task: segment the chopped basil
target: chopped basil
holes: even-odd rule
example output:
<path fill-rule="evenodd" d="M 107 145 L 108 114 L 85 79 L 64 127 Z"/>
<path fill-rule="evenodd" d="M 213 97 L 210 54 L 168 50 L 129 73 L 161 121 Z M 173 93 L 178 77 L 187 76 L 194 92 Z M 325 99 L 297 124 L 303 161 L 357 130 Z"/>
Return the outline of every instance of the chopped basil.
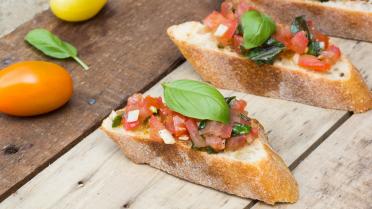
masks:
<path fill-rule="evenodd" d="M 204 129 L 206 126 L 207 120 L 203 120 L 201 121 L 200 122 L 198 128 L 200 130 Z"/>
<path fill-rule="evenodd" d="M 121 125 L 122 117 L 122 115 L 117 115 L 113 120 L 112 124 L 112 128 L 113 128 L 117 127 Z"/>
<path fill-rule="evenodd" d="M 247 116 L 243 114 L 240 114 L 240 118 L 244 119 L 243 120 L 248 122 L 252 120 Z"/>
<path fill-rule="evenodd" d="M 205 147 L 195 147 L 193 143 L 191 147 L 193 150 L 199 151 L 206 152 L 209 154 L 215 154 L 219 152 L 216 152 L 213 148 L 209 146 Z"/>
<path fill-rule="evenodd" d="M 282 52 L 285 47 L 282 43 L 278 41 L 273 38 L 270 38 L 261 46 L 255 48 L 251 50 L 246 53 L 246 56 L 253 61 L 258 64 L 273 64 L 274 61 L 277 56 Z"/>
<path fill-rule="evenodd" d="M 320 45 L 320 42 L 316 41 L 310 41 L 308 48 L 308 54 L 315 56 L 319 56 L 322 51 L 322 49 Z"/>
<path fill-rule="evenodd" d="M 292 21 L 291 28 L 291 33 L 296 34 L 296 33 L 301 31 L 305 31 L 308 38 L 309 39 L 313 39 L 312 35 L 308 26 L 305 16 L 297 16 L 293 22 Z"/>
<path fill-rule="evenodd" d="M 260 46 L 267 41 L 276 30 L 276 26 L 273 20 L 268 16 L 255 10 L 251 10 L 249 11 L 244 13 L 241 18 L 241 23 L 243 31 L 243 47 L 247 49 L 251 49 Z"/>
<path fill-rule="evenodd" d="M 251 130 L 251 127 L 247 125 L 238 123 L 237 123 L 235 124 L 234 124 L 232 132 L 232 136 L 237 136 L 247 134 L 249 134 Z"/>
<path fill-rule="evenodd" d="M 230 104 L 232 100 L 236 99 L 236 96 L 232 96 L 230 97 L 226 97 L 224 98 L 227 104 Z"/>

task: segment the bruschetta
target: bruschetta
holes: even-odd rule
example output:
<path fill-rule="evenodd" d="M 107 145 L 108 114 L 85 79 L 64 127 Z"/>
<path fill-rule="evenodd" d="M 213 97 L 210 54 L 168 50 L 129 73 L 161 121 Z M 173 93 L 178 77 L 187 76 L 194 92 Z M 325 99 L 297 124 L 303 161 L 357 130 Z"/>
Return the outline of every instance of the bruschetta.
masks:
<path fill-rule="evenodd" d="M 372 0 L 244 0 L 244 1 L 262 11 L 273 17 L 274 19 L 283 24 L 290 24 L 294 17 L 301 15 L 306 15 L 307 17 L 311 17 L 323 32 L 329 35 L 341 37 L 349 39 L 353 39 L 372 42 L 372 33 L 369 31 L 372 26 Z M 234 4 L 239 4 L 240 0 L 231 0 Z"/>
<path fill-rule="evenodd" d="M 268 144 L 267 137 L 263 128 L 258 121 L 249 117 L 246 108 L 246 101 L 231 97 L 225 98 L 213 87 L 202 82 L 186 80 L 179 80 L 171 83 L 166 87 L 174 89 L 169 90 L 165 87 L 164 94 L 165 104 L 161 97 L 146 96 L 139 94 L 135 94 L 128 99 L 127 106 L 120 110 L 113 112 L 103 123 L 101 129 L 118 144 L 126 156 L 135 163 L 146 164 L 188 181 L 242 197 L 260 200 L 272 205 L 277 202 L 284 202 L 293 203 L 297 201 L 299 195 L 296 181 L 283 161 Z"/>
<path fill-rule="evenodd" d="M 235 6 L 230 2 L 224 2 L 221 6 L 221 12 L 214 11 L 201 22 L 188 22 L 170 27 L 167 32 L 172 41 L 176 44 L 182 53 L 200 75 L 205 80 L 220 88 L 235 90 L 257 95 L 288 100 L 326 108 L 363 112 L 372 108 L 372 95 L 359 72 L 345 56 L 337 46 L 333 44 L 329 37 L 318 31 L 312 21 L 303 16 L 296 17 L 290 25 L 284 25 L 278 24 L 270 17 L 242 1 L 239 5 Z"/>

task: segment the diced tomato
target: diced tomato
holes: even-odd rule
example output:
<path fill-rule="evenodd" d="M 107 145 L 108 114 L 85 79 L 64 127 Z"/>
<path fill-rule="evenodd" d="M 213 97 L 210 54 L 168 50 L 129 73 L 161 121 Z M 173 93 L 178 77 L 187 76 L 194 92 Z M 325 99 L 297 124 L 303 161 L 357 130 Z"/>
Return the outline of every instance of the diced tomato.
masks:
<path fill-rule="evenodd" d="M 251 10 L 255 10 L 255 7 L 248 5 L 246 2 L 242 1 L 241 0 L 241 4 L 240 2 L 236 9 L 236 12 L 235 13 L 238 19 L 240 19 L 241 16 L 246 12 Z"/>
<path fill-rule="evenodd" d="M 255 127 L 252 127 L 250 133 L 250 135 L 254 137 L 254 138 L 258 137 L 259 131 L 259 129 Z"/>
<path fill-rule="evenodd" d="M 140 122 L 138 120 L 134 122 L 126 122 L 126 120 L 123 116 L 122 123 L 123 125 L 126 130 L 133 130 L 139 127 L 140 126 Z"/>
<path fill-rule="evenodd" d="M 145 96 L 144 102 L 144 106 L 147 106 L 145 107 L 150 108 L 152 106 L 158 109 L 162 108 L 163 106 L 164 108 L 164 105 L 162 101 L 162 98 L 160 97 L 155 97 L 147 96 L 146 98 Z"/>
<path fill-rule="evenodd" d="M 331 69 L 331 64 L 328 62 L 323 61 L 318 59 L 317 57 L 310 55 L 301 55 L 299 59 L 299 66 L 312 70 L 321 72 L 325 72 Z"/>
<path fill-rule="evenodd" d="M 233 4 L 230 2 L 223 2 L 221 5 L 221 14 L 225 17 L 229 19 L 235 19 L 235 16 L 233 10 Z"/>
<path fill-rule="evenodd" d="M 220 43 L 226 46 L 232 43 L 232 39 L 238 26 L 238 20 L 236 19 L 232 19 L 234 20 L 230 20 L 222 24 L 228 27 L 228 29 L 224 34 L 223 36 L 219 38 Z"/>
<path fill-rule="evenodd" d="M 238 111 L 239 112 L 244 112 L 245 109 L 247 105 L 246 101 L 242 100 L 238 100 L 236 99 L 232 101 L 230 107 L 231 105 L 231 109 L 234 110 Z"/>
<path fill-rule="evenodd" d="M 201 136 L 200 136 L 197 124 L 195 120 L 189 118 L 189 119 L 186 120 L 185 125 L 190 135 L 191 139 L 192 140 L 195 147 L 205 147 L 206 145 L 206 143 L 203 137 Z"/>
<path fill-rule="evenodd" d="M 237 53 L 241 53 L 241 46 L 243 43 L 243 37 L 239 35 L 234 35 L 233 44 L 233 48 Z"/>
<path fill-rule="evenodd" d="M 155 140 L 160 142 L 163 141 L 161 137 L 159 135 L 159 131 L 165 129 L 165 127 L 163 123 L 161 122 L 159 118 L 153 115 L 152 115 L 149 120 L 150 134 L 151 139 Z"/>
<path fill-rule="evenodd" d="M 326 50 L 329 46 L 329 38 L 328 36 L 321 33 L 317 31 L 312 33 L 314 34 L 315 37 L 315 40 L 319 42 L 323 42 L 324 43 L 324 47 Z"/>
<path fill-rule="evenodd" d="M 247 144 L 247 135 L 242 135 L 240 136 L 236 136 L 226 140 L 226 149 L 230 151 L 235 151 L 243 147 Z"/>
<path fill-rule="evenodd" d="M 128 106 L 138 105 L 142 100 L 143 98 L 144 97 L 140 94 L 136 94 L 132 95 L 132 96 L 128 98 L 127 105 Z"/>
<path fill-rule="evenodd" d="M 225 146 L 225 139 L 223 139 L 219 137 L 211 135 L 205 137 L 206 145 L 211 147 L 212 149 L 216 151 L 220 151 L 224 150 Z"/>
<path fill-rule="evenodd" d="M 204 19 L 203 22 L 205 26 L 212 30 L 215 30 L 220 24 L 228 22 L 228 19 L 226 18 L 220 13 L 216 11 L 214 11 Z"/>
<path fill-rule="evenodd" d="M 341 57 L 341 53 L 340 49 L 336 46 L 334 45 L 330 45 L 326 50 L 321 53 L 321 59 L 328 59 L 328 60 L 331 64 L 335 64 L 340 58 Z"/>
<path fill-rule="evenodd" d="M 306 33 L 303 31 L 299 31 L 301 32 L 297 32 L 292 38 L 290 42 L 291 43 L 289 48 L 295 52 L 299 54 L 304 54 L 306 51 L 309 41 L 307 37 L 306 38 Z"/>
<path fill-rule="evenodd" d="M 204 135 L 212 135 L 220 137 L 226 139 L 226 138 L 230 138 L 232 131 L 232 125 L 228 124 L 224 124 L 219 122 L 213 121 L 208 121 L 205 128 L 201 130 L 201 134 Z"/>
<path fill-rule="evenodd" d="M 292 34 L 290 30 L 289 26 L 285 26 L 277 25 L 276 29 L 276 33 L 273 35 L 274 39 L 275 39 L 280 42 L 284 44 L 288 49 L 291 44 Z"/>
<path fill-rule="evenodd" d="M 177 138 L 184 135 L 188 135 L 188 132 L 185 124 L 186 120 L 187 119 L 183 116 L 177 114 L 173 116 L 174 133 L 175 137 L 177 137 Z"/>

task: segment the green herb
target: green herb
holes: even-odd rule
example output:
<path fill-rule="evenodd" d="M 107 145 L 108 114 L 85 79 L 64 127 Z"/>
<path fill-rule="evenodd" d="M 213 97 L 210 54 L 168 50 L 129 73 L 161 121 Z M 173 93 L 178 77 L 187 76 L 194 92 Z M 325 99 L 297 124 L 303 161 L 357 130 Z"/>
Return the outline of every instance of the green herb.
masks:
<path fill-rule="evenodd" d="M 259 64 L 273 64 L 274 61 L 277 56 L 282 52 L 285 47 L 282 43 L 272 38 L 270 38 L 266 43 L 261 46 L 248 51 L 245 55 L 250 59 L 256 63 Z"/>
<path fill-rule="evenodd" d="M 251 119 L 247 116 L 243 114 L 240 114 L 240 119 L 241 117 L 244 121 L 249 122 Z"/>
<path fill-rule="evenodd" d="M 232 136 L 237 136 L 247 134 L 249 134 L 251 130 L 251 127 L 247 125 L 238 123 L 237 123 L 235 124 L 234 124 L 232 132 Z"/>
<path fill-rule="evenodd" d="M 36 48 L 44 53 L 44 54 L 54 58 L 61 59 L 72 58 L 76 61 L 86 70 L 90 69 L 89 68 L 83 61 L 78 58 L 77 53 L 77 49 L 73 46 L 67 42 L 62 41 L 60 38 L 48 31 L 40 28 L 41 29 L 35 29 L 31 31 L 26 35 L 25 40 L 30 44 Z"/>
<path fill-rule="evenodd" d="M 226 97 L 224 98 L 227 104 L 230 104 L 232 100 L 236 99 L 236 96 L 232 96 L 230 97 Z"/>
<path fill-rule="evenodd" d="M 162 85 L 164 89 L 164 95 L 165 101 L 169 108 L 174 111 L 186 116 L 203 120 L 212 120 L 225 123 L 229 123 L 229 108 L 227 104 L 224 99 L 223 95 L 215 88 L 208 84 L 202 82 L 190 80 L 177 80 L 170 83 L 163 83 Z"/>
<path fill-rule="evenodd" d="M 322 49 L 319 42 L 317 41 L 310 41 L 308 48 L 308 54 L 316 56 L 319 56 L 321 54 L 322 50 Z"/>
<path fill-rule="evenodd" d="M 117 127 L 121 125 L 122 117 L 122 115 L 117 115 L 113 120 L 112 124 L 112 128 L 113 128 Z"/>
<path fill-rule="evenodd" d="M 313 37 L 307 24 L 307 22 L 305 16 L 297 16 L 293 22 L 292 21 L 291 28 L 291 33 L 296 34 L 296 33 L 301 31 L 305 31 L 308 39 L 311 40 Z"/>
<path fill-rule="evenodd" d="M 209 154 L 214 154 L 219 153 L 217 152 L 212 148 L 210 146 L 204 147 L 195 147 L 193 143 L 191 148 L 198 151 L 207 152 Z"/>
<path fill-rule="evenodd" d="M 200 122 L 198 128 L 200 130 L 204 129 L 206 126 L 207 120 L 203 120 L 201 121 Z"/>
<path fill-rule="evenodd" d="M 255 10 L 251 10 L 243 14 L 241 18 L 241 23 L 243 30 L 243 37 L 244 41 L 243 46 L 244 48 L 249 49 L 257 47 L 261 45 L 266 42 L 273 33 L 275 33 L 276 27 L 276 26 L 273 20 L 269 17 Z"/>

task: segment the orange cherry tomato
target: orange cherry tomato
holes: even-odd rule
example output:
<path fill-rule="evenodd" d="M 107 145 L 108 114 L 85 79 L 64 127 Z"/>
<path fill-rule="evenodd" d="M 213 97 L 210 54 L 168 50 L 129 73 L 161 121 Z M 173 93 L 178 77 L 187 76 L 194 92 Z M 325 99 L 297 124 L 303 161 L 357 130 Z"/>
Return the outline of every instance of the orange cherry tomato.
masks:
<path fill-rule="evenodd" d="M 66 70 L 59 65 L 47 62 L 37 61 L 24 61 L 9 66 L 0 71 L 0 112 L 10 115 L 17 116 L 33 116 L 46 113 L 54 110 L 65 104 L 70 98 L 73 92 L 73 85 L 71 76 Z"/>

